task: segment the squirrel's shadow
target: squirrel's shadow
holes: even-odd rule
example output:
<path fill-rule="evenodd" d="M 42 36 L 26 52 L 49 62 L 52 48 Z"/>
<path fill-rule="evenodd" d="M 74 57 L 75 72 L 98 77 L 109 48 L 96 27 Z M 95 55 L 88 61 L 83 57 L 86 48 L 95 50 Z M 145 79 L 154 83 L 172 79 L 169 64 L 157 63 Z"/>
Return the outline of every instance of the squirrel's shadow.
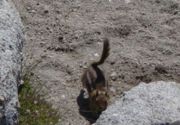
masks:
<path fill-rule="evenodd" d="M 84 98 L 84 95 L 85 91 L 83 90 L 81 90 L 79 96 L 77 98 L 77 103 L 79 107 L 79 112 L 84 118 L 90 122 L 90 124 L 92 124 L 96 122 L 96 121 L 99 117 L 101 113 L 93 113 L 89 108 L 89 102 L 90 104 L 89 98 Z"/>

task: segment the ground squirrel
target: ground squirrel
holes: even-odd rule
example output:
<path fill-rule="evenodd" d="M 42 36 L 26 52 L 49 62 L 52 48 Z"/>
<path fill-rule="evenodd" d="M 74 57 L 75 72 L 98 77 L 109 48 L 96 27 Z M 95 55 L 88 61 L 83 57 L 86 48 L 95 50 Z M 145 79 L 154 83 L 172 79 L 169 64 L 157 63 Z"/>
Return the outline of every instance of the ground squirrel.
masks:
<path fill-rule="evenodd" d="M 89 67 L 87 68 L 82 76 L 82 78 L 81 80 L 84 88 L 86 88 L 88 92 L 90 101 L 90 108 L 91 110 L 102 111 L 106 109 L 108 104 L 109 97 L 108 90 L 108 83 L 105 77 L 103 71 L 97 66 L 103 64 L 105 60 L 109 55 L 110 45 L 109 46 L 109 41 L 106 37 L 106 39 L 104 39 L 103 49 L 101 57 L 99 61 L 91 63 Z"/>

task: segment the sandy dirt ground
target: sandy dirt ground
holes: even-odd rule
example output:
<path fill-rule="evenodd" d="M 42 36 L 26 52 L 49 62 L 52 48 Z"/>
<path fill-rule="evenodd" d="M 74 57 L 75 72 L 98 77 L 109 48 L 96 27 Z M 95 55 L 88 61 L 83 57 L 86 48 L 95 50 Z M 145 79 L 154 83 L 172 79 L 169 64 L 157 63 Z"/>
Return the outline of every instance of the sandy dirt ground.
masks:
<path fill-rule="evenodd" d="M 13 0 L 19 11 L 25 27 L 26 42 L 24 44 L 24 67 L 30 67 L 37 63 L 36 67 L 32 69 L 33 74 L 41 81 L 42 85 L 41 87 L 43 91 L 46 91 L 46 100 L 51 103 L 53 107 L 57 109 L 61 114 L 61 125 L 85 125 L 89 123 L 79 114 L 76 100 L 82 87 L 80 80 L 81 75 L 85 67 L 94 60 L 98 59 L 101 54 L 102 46 L 102 39 L 105 37 L 109 38 L 111 46 L 110 56 L 101 68 L 105 70 L 109 79 L 111 93 L 115 94 L 111 96 L 111 102 L 113 103 L 120 94 L 136 85 L 141 81 L 148 82 L 159 80 L 172 80 L 180 83 L 180 1 L 176 0 L 51 0 Z"/>

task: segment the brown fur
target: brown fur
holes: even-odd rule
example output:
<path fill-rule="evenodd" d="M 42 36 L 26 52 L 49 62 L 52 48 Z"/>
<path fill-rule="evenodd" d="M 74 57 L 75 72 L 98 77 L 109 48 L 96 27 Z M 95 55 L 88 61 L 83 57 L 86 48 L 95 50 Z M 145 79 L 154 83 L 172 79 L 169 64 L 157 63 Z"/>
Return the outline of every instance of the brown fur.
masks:
<path fill-rule="evenodd" d="M 109 49 L 110 49 L 109 45 L 109 41 L 108 39 L 104 39 L 103 50 L 100 60 L 96 62 L 93 62 L 86 70 L 82 76 L 82 81 L 83 87 L 87 89 L 89 95 L 90 101 L 90 108 L 93 109 L 101 110 L 102 111 L 106 109 L 107 108 L 109 96 L 108 91 L 108 83 L 105 77 L 103 72 L 98 66 L 98 65 L 103 64 L 105 60 L 109 55 Z"/>

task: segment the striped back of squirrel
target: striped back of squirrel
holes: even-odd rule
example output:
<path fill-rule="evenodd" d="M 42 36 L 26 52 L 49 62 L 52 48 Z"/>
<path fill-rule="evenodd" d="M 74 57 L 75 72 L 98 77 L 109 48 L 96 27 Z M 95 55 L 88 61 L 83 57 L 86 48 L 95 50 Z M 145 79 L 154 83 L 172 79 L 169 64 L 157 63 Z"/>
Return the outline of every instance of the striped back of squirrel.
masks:
<path fill-rule="evenodd" d="M 105 110 L 108 104 L 109 97 L 108 90 L 108 82 L 107 82 L 103 72 L 98 66 L 99 65 L 103 64 L 106 59 L 109 55 L 109 51 L 110 49 L 109 45 L 109 41 L 108 39 L 104 39 L 103 49 L 101 57 L 99 61 L 95 62 L 94 62 L 87 68 L 82 76 L 82 78 L 81 80 L 84 88 L 86 88 L 88 92 L 90 100 L 90 108 L 91 106 L 94 110 L 95 108 L 102 111 Z"/>

